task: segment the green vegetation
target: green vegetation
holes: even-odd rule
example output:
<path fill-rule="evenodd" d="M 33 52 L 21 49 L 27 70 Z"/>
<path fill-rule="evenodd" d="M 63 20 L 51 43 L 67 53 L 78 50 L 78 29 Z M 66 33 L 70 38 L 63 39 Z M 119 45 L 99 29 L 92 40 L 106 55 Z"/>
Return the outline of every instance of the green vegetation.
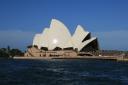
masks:
<path fill-rule="evenodd" d="M 0 48 L 0 58 L 11 58 L 15 56 L 23 56 L 24 54 L 21 50 L 17 49 L 10 49 L 9 45 L 7 48 Z"/>
<path fill-rule="evenodd" d="M 9 56 L 9 55 L 7 51 L 7 49 L 3 48 L 1 48 L 0 51 L 0 57 L 8 58 Z"/>
<path fill-rule="evenodd" d="M 26 47 L 28 48 L 32 48 L 33 47 L 38 48 L 38 46 L 36 45 L 30 45 Z"/>
<path fill-rule="evenodd" d="M 48 48 L 46 47 L 41 47 L 41 51 L 42 50 L 48 51 Z"/>

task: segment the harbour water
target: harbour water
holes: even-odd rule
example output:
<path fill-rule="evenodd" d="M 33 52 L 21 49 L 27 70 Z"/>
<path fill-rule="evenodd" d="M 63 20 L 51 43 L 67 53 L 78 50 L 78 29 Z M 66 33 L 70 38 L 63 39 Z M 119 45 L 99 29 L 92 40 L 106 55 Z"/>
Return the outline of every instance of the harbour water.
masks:
<path fill-rule="evenodd" d="M 0 85 L 128 85 L 128 62 L 120 62 L 107 60 L 103 60 L 81 59 L 68 59 L 48 60 L 39 60 L 33 59 L 35 60 L 19 59 L 0 59 Z"/>

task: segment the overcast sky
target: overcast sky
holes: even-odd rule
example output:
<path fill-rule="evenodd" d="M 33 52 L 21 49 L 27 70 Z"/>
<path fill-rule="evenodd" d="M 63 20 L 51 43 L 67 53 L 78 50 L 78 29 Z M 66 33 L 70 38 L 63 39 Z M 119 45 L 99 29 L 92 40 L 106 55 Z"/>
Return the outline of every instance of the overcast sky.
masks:
<path fill-rule="evenodd" d="M 39 33 L 42 32 L 44 27 L 49 27 L 52 18 L 55 18 L 63 22 L 69 29 L 72 34 L 75 30 L 77 25 L 79 24 L 83 26 L 87 31 L 91 32 L 93 36 L 97 36 L 98 38 L 101 49 L 109 49 L 116 50 L 114 49 L 121 50 L 128 50 L 128 0 L 0 0 L 0 47 L 6 47 L 9 45 L 16 48 L 25 49 L 27 45 L 28 45 L 32 44 L 32 40 L 35 33 Z"/>

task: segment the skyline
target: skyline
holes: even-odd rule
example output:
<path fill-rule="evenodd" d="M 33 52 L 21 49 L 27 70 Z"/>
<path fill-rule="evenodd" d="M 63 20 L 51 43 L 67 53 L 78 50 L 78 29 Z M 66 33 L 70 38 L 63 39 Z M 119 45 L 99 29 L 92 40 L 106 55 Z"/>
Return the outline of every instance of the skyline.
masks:
<path fill-rule="evenodd" d="M 118 50 L 128 50 L 128 39 L 127 41 L 128 35 L 128 23 L 127 25 L 128 19 L 128 5 L 127 7 L 128 1 L 124 0 L 95 0 L 74 0 L 76 1 L 70 0 L 56 0 L 52 1 L 48 0 L 24 0 L 20 1 L 14 0 L 1 0 L 0 3 L 0 47 L 6 47 L 9 45 L 12 47 L 20 48 L 21 49 L 25 49 L 27 45 L 32 44 L 32 41 L 35 34 L 42 31 L 44 27 L 49 27 L 50 22 L 53 18 L 57 19 L 61 21 L 68 27 L 71 34 L 73 34 L 77 25 L 79 24 L 83 26 L 84 28 L 92 33 L 92 35 L 98 37 L 99 42 L 101 49 Z"/>

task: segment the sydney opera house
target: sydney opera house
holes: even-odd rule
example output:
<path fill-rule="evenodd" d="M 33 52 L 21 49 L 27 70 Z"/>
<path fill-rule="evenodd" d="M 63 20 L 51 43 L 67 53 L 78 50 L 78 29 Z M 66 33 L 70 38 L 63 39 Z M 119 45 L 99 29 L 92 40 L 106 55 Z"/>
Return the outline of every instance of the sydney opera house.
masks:
<path fill-rule="evenodd" d="M 91 37 L 91 33 L 87 31 L 85 31 L 83 27 L 79 25 L 77 27 L 73 35 L 72 36 L 68 29 L 63 23 L 58 20 L 54 19 L 52 19 L 50 26 L 51 27 L 45 28 L 44 27 L 44 31 L 41 33 L 35 35 L 33 41 L 33 46 L 36 46 L 36 49 L 34 50 L 38 49 L 38 51 L 40 52 L 39 50 L 43 50 L 46 51 L 46 49 L 50 52 L 60 51 L 64 50 L 63 51 L 67 50 L 69 51 L 74 50 L 78 52 L 84 52 L 95 51 L 99 50 L 99 48 L 98 41 L 96 37 Z M 32 51 L 31 52 L 31 53 L 34 52 L 36 51 Z M 30 53 L 29 51 L 29 56 L 30 54 Z M 27 52 L 26 56 L 28 54 Z"/>

